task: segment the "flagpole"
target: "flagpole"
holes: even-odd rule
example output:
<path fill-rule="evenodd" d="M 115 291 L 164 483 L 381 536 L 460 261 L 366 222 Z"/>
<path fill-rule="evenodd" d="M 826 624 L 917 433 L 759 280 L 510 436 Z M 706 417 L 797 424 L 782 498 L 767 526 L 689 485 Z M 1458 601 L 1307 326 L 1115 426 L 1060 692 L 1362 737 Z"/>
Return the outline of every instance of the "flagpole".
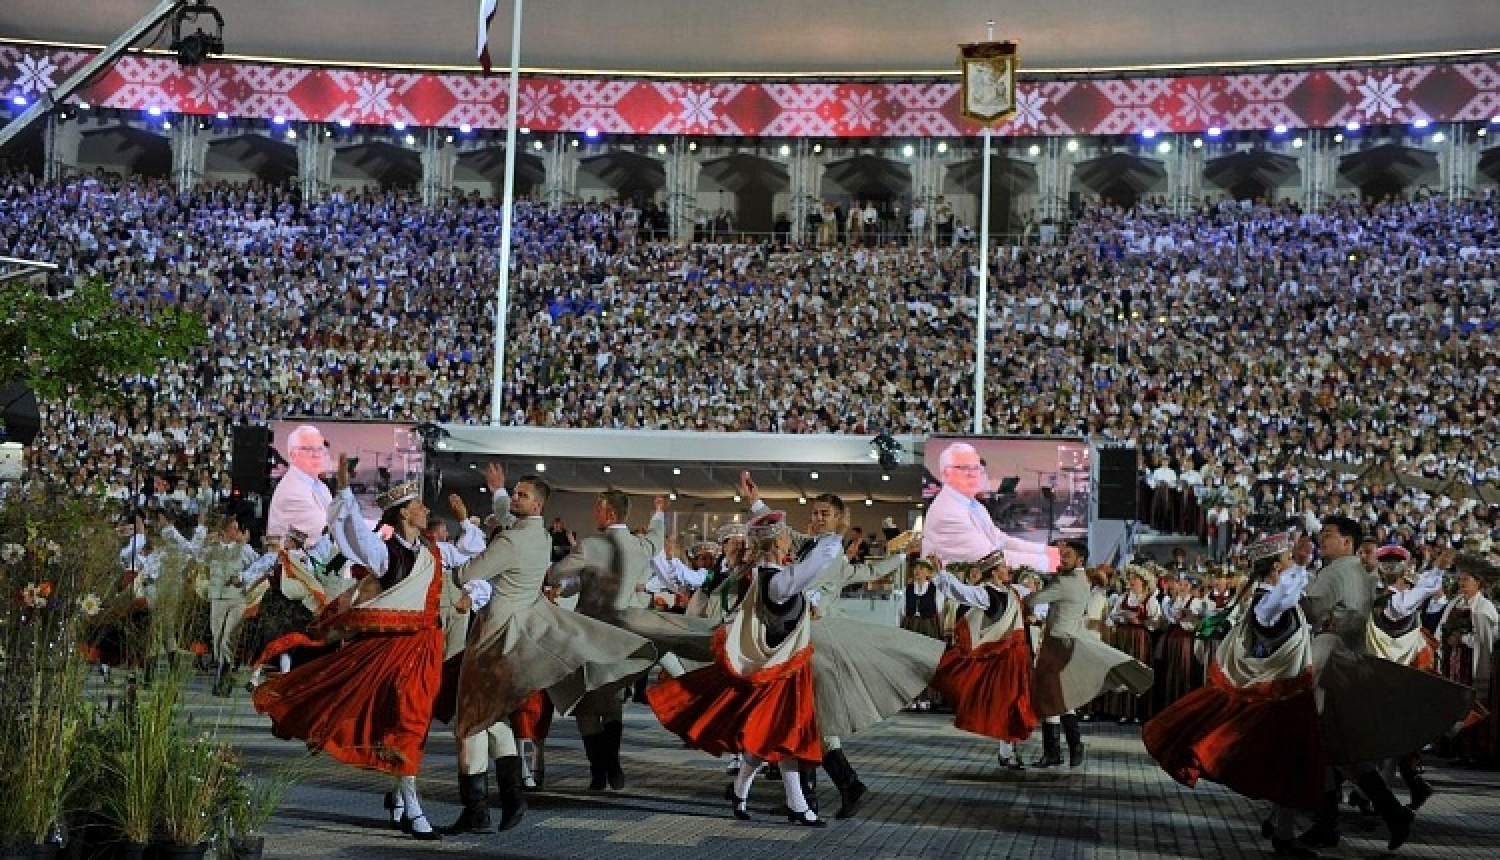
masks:
<path fill-rule="evenodd" d="M 982 175 L 979 256 L 979 273 L 976 320 L 976 353 L 974 377 L 975 398 L 972 421 L 972 433 L 977 436 L 985 433 L 986 395 L 987 308 L 988 302 L 991 177 L 991 129 L 987 123 L 982 130 Z M 987 41 L 993 41 L 994 21 L 987 21 Z"/>
<path fill-rule="evenodd" d="M 515 171 L 517 152 L 517 118 L 523 0 L 514 0 L 509 76 L 505 164 L 503 182 L 500 266 L 497 300 L 495 310 L 495 334 L 490 425 L 501 424 L 505 378 L 505 345 L 507 337 L 508 297 L 511 270 Z"/>

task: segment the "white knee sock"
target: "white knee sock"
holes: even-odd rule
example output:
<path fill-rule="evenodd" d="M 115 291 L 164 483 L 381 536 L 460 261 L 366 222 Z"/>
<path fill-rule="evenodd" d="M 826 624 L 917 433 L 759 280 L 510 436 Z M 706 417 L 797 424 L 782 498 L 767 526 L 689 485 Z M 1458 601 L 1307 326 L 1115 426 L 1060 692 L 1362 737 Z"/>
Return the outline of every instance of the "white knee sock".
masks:
<path fill-rule="evenodd" d="M 795 759 L 786 759 L 781 762 L 782 779 L 784 787 L 786 805 L 791 812 L 801 815 L 808 812 L 810 808 L 802 790 L 800 772 L 800 763 Z M 815 812 L 811 817 L 816 818 Z"/>
<path fill-rule="evenodd" d="M 734 781 L 734 792 L 736 797 L 748 799 L 751 786 L 758 773 L 764 764 L 764 760 L 750 754 L 745 754 L 739 772 Z"/>
<path fill-rule="evenodd" d="M 405 810 L 404 801 L 401 789 L 401 781 L 398 777 L 393 787 L 392 796 L 394 800 L 394 806 L 389 811 L 393 823 L 399 824 L 405 814 Z"/>
<path fill-rule="evenodd" d="M 431 824 L 424 816 L 417 794 L 415 776 L 403 776 L 400 781 L 400 790 L 407 817 L 412 820 L 412 828 L 415 832 L 424 833 L 433 831 Z"/>

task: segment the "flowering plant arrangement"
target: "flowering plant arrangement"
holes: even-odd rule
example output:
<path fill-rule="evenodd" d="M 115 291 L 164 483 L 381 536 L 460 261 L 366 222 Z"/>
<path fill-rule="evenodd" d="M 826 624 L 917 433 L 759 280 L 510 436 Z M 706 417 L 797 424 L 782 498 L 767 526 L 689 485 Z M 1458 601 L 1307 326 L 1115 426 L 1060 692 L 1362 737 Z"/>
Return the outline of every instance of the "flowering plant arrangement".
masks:
<path fill-rule="evenodd" d="M 101 598 L 113 575 L 116 556 L 112 528 L 93 507 L 37 491 L 25 498 L 12 498 L 0 508 L 0 595 L 8 596 L 0 601 L 0 713 L 0 773 L 9 774 L 7 803 L 0 805 L 0 842 L 40 845 L 59 833 L 80 763 L 77 755 L 88 717 L 84 693 L 87 663 L 78 645 L 88 619 L 101 610 Z"/>

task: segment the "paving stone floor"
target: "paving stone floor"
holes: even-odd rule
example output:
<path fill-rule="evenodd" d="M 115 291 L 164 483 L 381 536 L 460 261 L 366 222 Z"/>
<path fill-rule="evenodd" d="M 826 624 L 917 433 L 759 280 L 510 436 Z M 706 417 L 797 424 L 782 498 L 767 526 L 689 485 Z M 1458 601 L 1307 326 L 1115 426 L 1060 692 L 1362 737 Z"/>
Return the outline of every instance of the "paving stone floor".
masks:
<path fill-rule="evenodd" d="M 268 829 L 267 858 L 398 858 L 450 853 L 483 858 L 627 858 L 631 860 L 845 858 L 864 860 L 1055 858 L 1059 860 L 1132 860 L 1136 858 L 1244 858 L 1273 856 L 1257 829 L 1266 808 L 1206 783 L 1191 791 L 1174 783 L 1144 754 L 1138 728 L 1096 723 L 1085 725 L 1089 759 L 1083 768 L 1002 772 L 995 765 L 993 743 L 953 730 L 948 715 L 905 713 L 869 732 L 845 739 L 846 751 L 871 791 L 857 818 L 816 829 L 794 827 L 770 812 L 780 798 L 779 784 L 761 779 L 753 790 L 751 822 L 734 821 L 723 798 L 724 762 L 687 749 L 658 725 L 645 706 L 627 705 L 624 761 L 629 783 L 624 792 L 587 792 L 587 772 L 573 720 L 557 719 L 548 748 L 547 791 L 532 798 L 523 824 L 510 833 L 421 843 L 382 827 L 381 795 L 389 780 L 319 758 Z M 1500 859 L 1500 773 L 1435 767 L 1428 773 L 1439 792 L 1422 810 L 1402 858 Z M 211 699 L 201 678 L 189 696 L 199 720 L 218 724 L 256 764 L 291 759 L 301 753 L 299 745 L 275 740 L 242 691 L 229 700 Z M 419 784 L 425 807 L 440 827 L 458 815 L 453 740 L 442 725 L 435 725 Z M 1345 844 L 1324 856 L 1350 858 L 1386 856 L 1384 828 L 1351 809 L 1344 814 Z M 837 807 L 837 793 L 823 775 L 819 794 L 826 809 Z M 1022 750 L 1028 761 L 1040 752 L 1033 741 Z"/>

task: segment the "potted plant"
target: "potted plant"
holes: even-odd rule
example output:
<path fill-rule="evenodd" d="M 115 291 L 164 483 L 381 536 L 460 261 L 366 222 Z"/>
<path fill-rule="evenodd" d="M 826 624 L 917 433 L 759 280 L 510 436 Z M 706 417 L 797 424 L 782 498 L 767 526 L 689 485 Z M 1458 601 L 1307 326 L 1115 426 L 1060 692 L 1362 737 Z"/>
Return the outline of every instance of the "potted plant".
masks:
<path fill-rule="evenodd" d="M 175 721 L 183 678 L 180 672 L 168 671 L 154 684 L 147 694 L 128 688 L 124 703 L 111 715 L 105 730 L 107 749 L 103 752 L 104 782 L 108 789 L 104 805 L 105 818 L 117 832 L 122 844 L 119 853 L 122 860 L 139 860 L 158 833 L 158 825 L 162 822 L 168 776 L 174 764 L 179 737 Z"/>
<path fill-rule="evenodd" d="M 252 774 L 242 761 L 234 761 L 232 774 L 223 782 L 222 805 L 225 819 L 218 856 L 242 860 L 261 860 L 264 848 L 263 829 L 281 806 L 290 790 L 304 775 L 308 758 L 302 758 L 270 770 L 267 775 Z"/>
<path fill-rule="evenodd" d="M 86 620 L 98 610 L 97 592 L 110 575 L 114 560 L 113 540 L 108 528 L 92 511 L 79 503 L 36 493 L 23 504 L 0 505 L 0 714 L 0 773 L 8 774 L 6 802 L 0 805 L 0 841 L 8 853 L 50 855 L 59 849 L 64 831 L 70 788 L 80 781 L 79 742 L 91 717 L 83 693 L 87 662 L 77 643 Z"/>
<path fill-rule="evenodd" d="M 173 732 L 167 755 L 168 767 L 161 785 L 160 810 L 164 832 L 170 843 L 162 848 L 161 856 L 167 860 L 196 860 L 203 857 L 215 828 L 215 820 L 224 783 L 234 777 L 227 747 L 208 734 L 190 736 L 185 729 L 179 728 Z"/>

